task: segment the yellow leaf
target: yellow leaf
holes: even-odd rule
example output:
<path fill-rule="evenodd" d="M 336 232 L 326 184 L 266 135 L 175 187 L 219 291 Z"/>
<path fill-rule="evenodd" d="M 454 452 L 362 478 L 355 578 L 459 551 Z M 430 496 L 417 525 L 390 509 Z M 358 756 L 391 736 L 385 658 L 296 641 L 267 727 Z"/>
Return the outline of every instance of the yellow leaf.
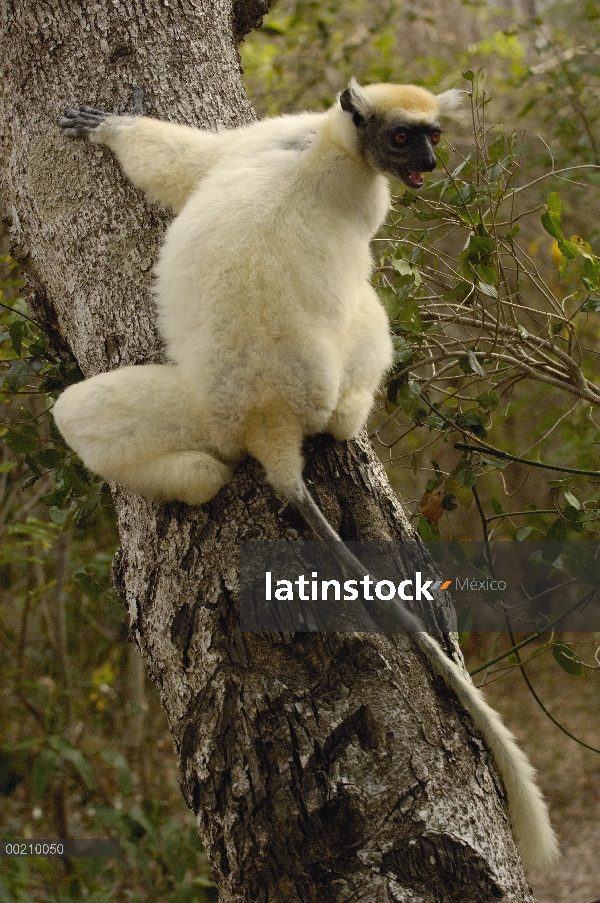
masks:
<path fill-rule="evenodd" d="M 454 495 L 462 506 L 466 508 L 470 508 L 473 498 L 472 491 L 454 477 L 450 476 L 446 481 L 445 485 L 447 493 Z"/>
<path fill-rule="evenodd" d="M 560 264 L 562 258 L 562 254 L 558 246 L 558 241 L 554 238 L 551 243 L 550 252 L 553 260 L 557 266 Z"/>
<path fill-rule="evenodd" d="M 579 249 L 588 253 L 592 253 L 591 245 L 580 236 L 576 235 L 572 235 L 569 240 L 575 244 L 576 244 Z"/>

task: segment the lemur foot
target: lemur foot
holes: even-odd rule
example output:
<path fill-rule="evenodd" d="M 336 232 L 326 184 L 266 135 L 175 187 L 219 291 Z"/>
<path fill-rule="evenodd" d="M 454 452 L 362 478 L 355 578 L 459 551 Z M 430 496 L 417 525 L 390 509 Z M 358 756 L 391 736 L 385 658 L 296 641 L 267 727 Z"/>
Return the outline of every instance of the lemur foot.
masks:
<path fill-rule="evenodd" d="M 91 131 L 99 126 L 110 114 L 86 105 L 80 105 L 76 108 L 67 108 L 62 115 L 57 118 L 57 124 L 61 129 L 63 134 L 69 137 L 84 138 L 88 136 Z"/>

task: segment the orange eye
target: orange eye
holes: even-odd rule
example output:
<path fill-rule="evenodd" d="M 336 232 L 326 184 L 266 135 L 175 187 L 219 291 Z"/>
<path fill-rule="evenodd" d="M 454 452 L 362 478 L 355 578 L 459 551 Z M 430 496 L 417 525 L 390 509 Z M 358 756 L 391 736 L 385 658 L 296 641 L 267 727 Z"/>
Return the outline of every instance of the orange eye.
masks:
<path fill-rule="evenodd" d="M 437 145 L 438 144 L 441 137 L 441 131 L 437 130 L 433 132 L 432 132 L 430 136 L 433 145 Z"/>
<path fill-rule="evenodd" d="M 407 139 L 407 134 L 404 132 L 398 132 L 394 137 L 394 141 L 395 139 L 396 143 L 401 144 L 405 143 Z"/>

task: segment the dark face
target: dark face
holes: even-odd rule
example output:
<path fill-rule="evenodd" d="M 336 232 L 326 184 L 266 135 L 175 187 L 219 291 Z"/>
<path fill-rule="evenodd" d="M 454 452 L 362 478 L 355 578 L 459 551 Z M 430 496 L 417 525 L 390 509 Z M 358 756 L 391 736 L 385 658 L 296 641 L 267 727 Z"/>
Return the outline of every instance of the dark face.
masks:
<path fill-rule="evenodd" d="M 342 109 L 351 114 L 357 133 L 360 149 L 366 161 L 376 170 L 400 178 L 409 188 L 420 189 L 424 182 L 424 172 L 435 170 L 436 162 L 434 150 L 440 139 L 441 129 L 437 122 L 422 124 L 411 124 L 404 121 L 399 117 L 395 122 L 387 116 L 380 115 L 373 107 L 361 103 L 353 94 L 351 86 L 339 96 Z"/>
<path fill-rule="evenodd" d="M 392 126 L 375 116 L 358 129 L 359 143 L 366 160 L 376 170 L 398 177 L 411 189 L 420 189 L 424 182 L 424 173 L 435 169 L 436 161 L 434 150 L 440 139 L 441 130 L 438 124 L 414 125 L 400 121 Z"/>

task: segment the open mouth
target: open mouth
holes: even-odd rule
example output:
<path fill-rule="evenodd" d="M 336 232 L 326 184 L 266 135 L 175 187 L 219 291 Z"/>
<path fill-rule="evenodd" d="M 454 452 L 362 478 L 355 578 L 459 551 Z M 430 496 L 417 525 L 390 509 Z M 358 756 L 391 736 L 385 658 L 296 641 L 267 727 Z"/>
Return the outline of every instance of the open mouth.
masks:
<path fill-rule="evenodd" d="M 416 189 L 422 188 L 424 183 L 424 172 L 420 171 L 407 171 L 409 170 L 398 173 L 402 180 L 409 188 Z"/>

